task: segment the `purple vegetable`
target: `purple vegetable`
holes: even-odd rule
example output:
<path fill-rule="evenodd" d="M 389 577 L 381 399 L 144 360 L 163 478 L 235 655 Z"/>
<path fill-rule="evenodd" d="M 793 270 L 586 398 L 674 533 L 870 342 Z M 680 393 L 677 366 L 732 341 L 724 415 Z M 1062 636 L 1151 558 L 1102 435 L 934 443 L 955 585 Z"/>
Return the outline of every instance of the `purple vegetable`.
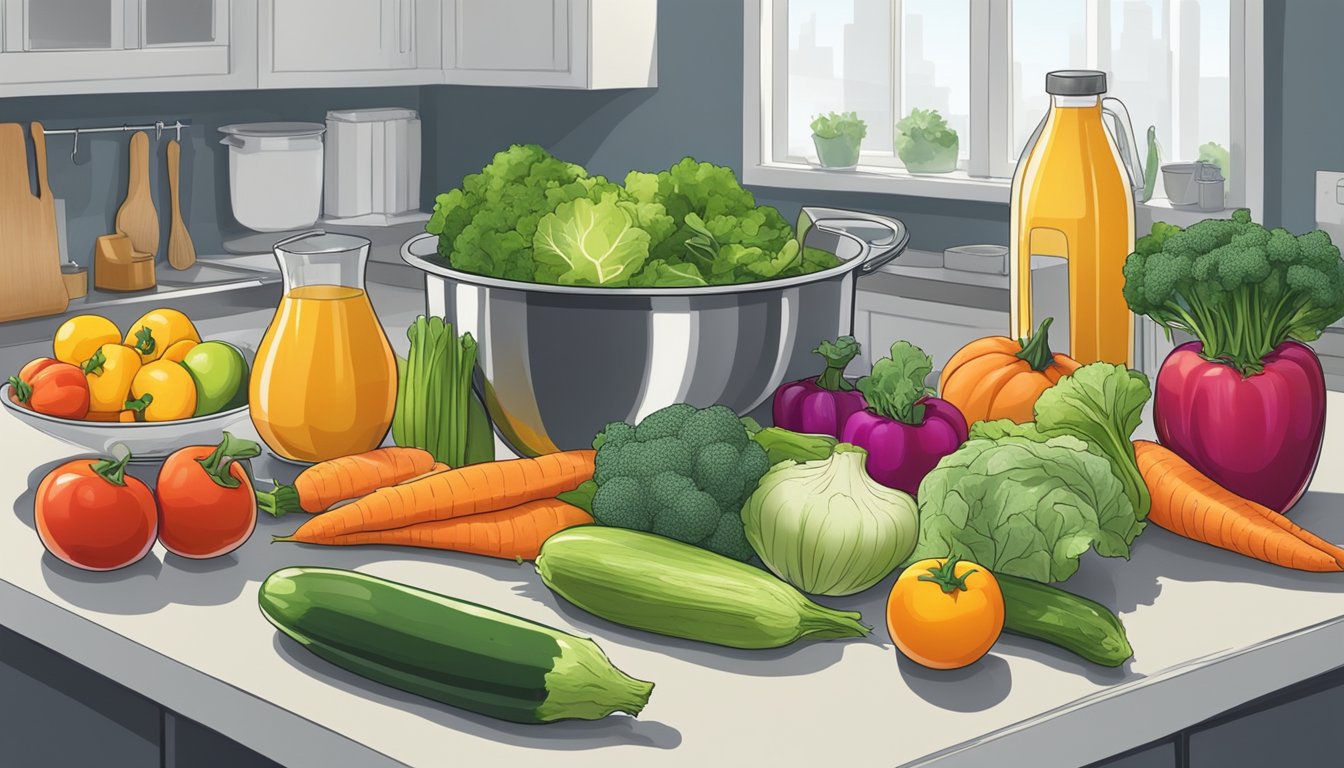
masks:
<path fill-rule="evenodd" d="M 1309 486 L 1321 452 L 1325 428 L 1326 390 L 1322 368 L 1311 348 L 1292 340 L 1283 342 L 1261 359 L 1262 371 L 1246 376 L 1225 362 L 1204 359 L 1200 342 L 1190 342 L 1176 348 L 1165 360 L 1156 378 L 1154 420 L 1159 441 L 1216 483 L 1242 497 L 1284 514 L 1294 506 Z"/>
<path fill-rule="evenodd" d="M 869 409 L 850 415 L 840 435 L 840 441 L 864 447 L 868 451 L 867 472 L 880 484 L 916 496 L 921 481 L 943 457 L 954 452 L 966 441 L 968 434 L 965 418 L 955 406 L 932 395 L 924 383 L 932 369 L 931 359 L 920 349 L 904 341 L 898 341 L 891 347 L 891 357 L 877 361 L 871 374 L 859 380 L 858 387 L 868 401 Z"/>
<path fill-rule="evenodd" d="M 838 438 L 848 418 L 866 407 L 864 396 L 843 375 L 845 368 L 860 351 L 860 346 L 852 336 L 843 336 L 835 342 L 823 341 L 813 352 L 822 356 L 827 366 L 819 377 L 784 384 L 777 389 L 773 402 L 773 421 L 775 426 L 795 432 L 809 434 L 823 434 Z"/>

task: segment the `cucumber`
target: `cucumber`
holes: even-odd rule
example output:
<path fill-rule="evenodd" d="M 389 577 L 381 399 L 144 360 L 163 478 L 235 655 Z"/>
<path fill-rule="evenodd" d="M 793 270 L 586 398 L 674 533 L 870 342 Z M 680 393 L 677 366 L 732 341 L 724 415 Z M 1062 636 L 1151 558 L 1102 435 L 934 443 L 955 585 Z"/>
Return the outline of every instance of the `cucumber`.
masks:
<path fill-rule="evenodd" d="M 1005 608 L 1004 631 L 1044 641 L 1065 649 L 1091 662 L 1104 666 L 1117 667 L 1133 656 L 1133 652 L 1120 619 L 1105 607 L 1093 601 L 1042 583 L 1004 574 L 995 574 L 1002 594 Z"/>
<path fill-rule="evenodd" d="M 320 657 L 368 679 L 470 711 L 517 723 L 542 723 L 566 719 L 596 720 L 618 711 L 637 715 L 647 703 L 653 684 L 631 678 L 614 667 L 595 642 L 483 606 L 355 572 L 335 569 L 290 567 L 275 572 L 260 586 L 260 610 L 273 625 Z"/>
<path fill-rule="evenodd" d="M 589 525 L 567 529 L 551 536 L 543 545 L 534 564 L 544 583 L 561 597 L 588 612 L 621 625 L 670 636 L 743 649 L 779 648 L 803 638 L 819 639 L 867 636 L 871 629 L 860 622 L 861 614 L 834 610 L 812 602 L 795 589 L 759 568 L 668 538 L 626 529 Z"/>

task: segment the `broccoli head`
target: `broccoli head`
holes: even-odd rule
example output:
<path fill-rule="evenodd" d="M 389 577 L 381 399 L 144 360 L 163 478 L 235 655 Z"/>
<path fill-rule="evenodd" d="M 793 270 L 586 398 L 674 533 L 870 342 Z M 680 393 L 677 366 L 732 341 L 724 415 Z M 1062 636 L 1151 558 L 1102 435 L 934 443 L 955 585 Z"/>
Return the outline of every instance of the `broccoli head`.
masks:
<path fill-rule="evenodd" d="M 598 487 L 592 501 L 592 517 L 601 524 L 646 531 L 701 547 L 738 560 L 749 560 L 754 553 L 743 532 L 740 509 L 770 465 L 763 447 L 748 438 L 747 429 L 732 410 L 720 404 L 701 409 L 681 403 L 654 412 L 635 425 L 619 422 L 610 423 L 594 440 L 596 453 L 594 479 Z"/>
<path fill-rule="evenodd" d="M 1123 266 L 1124 296 L 1132 311 L 1149 316 L 1168 330 L 1181 330 L 1200 338 L 1206 358 L 1226 360 L 1247 376 L 1262 370 L 1262 358 L 1286 340 L 1310 341 L 1318 337 L 1323 329 L 1344 315 L 1344 261 L 1326 233 L 1317 230 L 1297 237 L 1281 228 L 1268 229 L 1252 221 L 1248 210 L 1240 209 L 1229 219 L 1207 219 L 1182 230 L 1165 223 L 1155 223 L 1152 234 L 1140 238 Z"/>

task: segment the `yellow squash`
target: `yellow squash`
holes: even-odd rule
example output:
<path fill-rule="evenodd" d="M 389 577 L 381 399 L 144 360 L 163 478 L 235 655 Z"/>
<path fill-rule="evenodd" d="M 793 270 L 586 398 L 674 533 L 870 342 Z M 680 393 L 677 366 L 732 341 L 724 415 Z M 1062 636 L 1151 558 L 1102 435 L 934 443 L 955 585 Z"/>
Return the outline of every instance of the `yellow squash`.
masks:
<path fill-rule="evenodd" d="M 58 329 L 53 340 L 53 355 L 58 361 L 78 366 L 93 356 L 98 349 L 105 344 L 118 344 L 122 338 L 120 331 L 110 320 L 98 315 L 79 315 L 64 322 Z"/>
<path fill-rule="evenodd" d="M 160 360 L 145 364 L 136 375 L 131 385 L 131 400 L 126 403 L 128 408 L 141 411 L 145 421 L 166 421 L 190 418 L 196 409 L 196 389 L 191 376 L 183 366 L 176 362 Z"/>
<path fill-rule="evenodd" d="M 140 355 L 143 363 L 155 361 L 162 357 L 168 349 L 178 342 L 188 340 L 199 343 L 201 338 L 196 328 L 185 314 L 177 310 L 165 308 L 160 308 L 146 313 L 130 326 L 123 342 L 126 346 L 134 348 Z"/>
<path fill-rule="evenodd" d="M 141 356 L 130 347 L 114 342 L 100 346 L 88 360 L 82 362 L 81 367 L 85 374 L 90 393 L 90 412 L 118 412 L 123 410 L 129 397 L 132 383 L 141 368 Z"/>

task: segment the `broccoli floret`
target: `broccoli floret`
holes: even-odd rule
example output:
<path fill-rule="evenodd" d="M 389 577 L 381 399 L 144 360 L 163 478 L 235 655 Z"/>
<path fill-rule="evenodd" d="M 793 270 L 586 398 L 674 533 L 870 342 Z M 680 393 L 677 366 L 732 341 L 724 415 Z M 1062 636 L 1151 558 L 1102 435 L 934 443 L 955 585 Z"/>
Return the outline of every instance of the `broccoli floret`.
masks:
<path fill-rule="evenodd" d="M 591 502 L 594 519 L 601 524 L 653 532 L 744 561 L 753 555 L 742 528 L 740 509 L 770 465 L 762 446 L 748 439 L 747 429 L 731 409 L 718 405 L 700 410 L 688 405 L 675 405 L 649 415 L 636 426 L 618 422 L 609 425 L 594 442 L 596 453 L 594 480 L 599 487 Z"/>
<path fill-rule="evenodd" d="M 1240 209 L 1229 219 L 1208 219 L 1174 233 L 1169 224 L 1155 224 L 1153 234 L 1140 239 L 1123 266 L 1124 295 L 1132 311 L 1149 316 L 1170 331 L 1181 330 L 1199 337 L 1205 357 L 1225 359 L 1247 376 L 1260 371 L 1263 357 L 1286 340 L 1312 341 L 1321 331 L 1344 315 L 1344 261 L 1326 233 L 1318 231 L 1295 237 L 1282 228 L 1268 229 L 1252 221 L 1248 210 Z"/>

